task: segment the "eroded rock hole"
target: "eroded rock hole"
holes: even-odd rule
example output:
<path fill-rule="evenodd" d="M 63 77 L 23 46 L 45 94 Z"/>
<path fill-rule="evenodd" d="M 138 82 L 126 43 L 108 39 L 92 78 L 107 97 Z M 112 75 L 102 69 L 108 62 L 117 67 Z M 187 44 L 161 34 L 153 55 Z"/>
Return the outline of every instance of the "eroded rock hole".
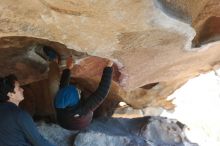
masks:
<path fill-rule="evenodd" d="M 157 83 L 151 83 L 143 86 L 140 88 L 146 89 L 150 89 L 159 84 L 159 82 L 155 82 Z"/>
<path fill-rule="evenodd" d="M 0 55 L 0 59 L 1 63 L 0 65 L 1 69 L 0 76 L 4 76 L 10 73 L 16 74 L 16 75 L 22 83 L 23 85 L 31 83 L 37 81 L 41 80 L 47 77 L 47 72 L 48 64 L 46 60 L 35 51 L 37 50 L 43 46 L 50 46 L 56 49 L 55 51 L 58 53 L 61 58 L 62 59 L 66 57 L 69 52 L 69 51 L 64 45 L 57 42 L 52 42 L 47 40 L 28 37 L 20 37 L 12 36 L 10 37 L 6 37 L 0 38 L 0 48 L 2 53 Z"/>

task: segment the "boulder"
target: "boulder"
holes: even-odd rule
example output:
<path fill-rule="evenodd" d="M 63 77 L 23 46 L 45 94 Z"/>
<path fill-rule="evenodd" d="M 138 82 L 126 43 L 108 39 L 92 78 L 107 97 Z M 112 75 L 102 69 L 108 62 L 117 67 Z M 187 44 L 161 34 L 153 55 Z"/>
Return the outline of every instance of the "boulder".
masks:
<path fill-rule="evenodd" d="M 69 131 L 64 129 L 59 126 L 53 124 L 51 125 L 44 123 L 38 123 L 38 128 L 43 136 L 50 141 L 56 145 L 60 145 L 65 146 L 69 145 L 80 146 L 129 146 L 160 146 L 158 145 L 167 146 L 198 146 L 198 145 L 189 141 L 184 133 L 185 125 L 184 125 L 176 120 L 164 118 L 165 117 L 143 117 L 141 118 L 128 119 L 126 118 L 100 118 L 93 121 L 89 127 L 84 130 L 79 132 L 75 131 Z"/>

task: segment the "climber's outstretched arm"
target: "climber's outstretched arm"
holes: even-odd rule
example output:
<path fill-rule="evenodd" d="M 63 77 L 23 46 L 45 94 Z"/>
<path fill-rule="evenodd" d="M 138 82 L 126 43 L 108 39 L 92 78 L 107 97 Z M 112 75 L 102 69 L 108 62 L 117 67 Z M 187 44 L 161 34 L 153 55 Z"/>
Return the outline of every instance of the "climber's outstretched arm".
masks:
<path fill-rule="evenodd" d="M 113 69 L 112 68 L 113 63 L 114 62 L 110 61 L 109 62 L 105 68 L 104 68 L 101 80 L 98 87 L 95 92 L 91 94 L 88 98 L 88 99 L 82 108 L 84 110 L 82 110 L 84 114 L 88 112 L 89 111 L 94 111 L 99 107 L 106 97 L 109 91 L 111 84 L 112 77 L 112 73 Z"/>
<path fill-rule="evenodd" d="M 69 85 L 71 77 L 71 70 L 73 67 L 73 61 L 72 57 L 68 57 L 66 61 L 66 66 L 67 68 L 63 70 L 60 81 L 60 86 L 59 87 L 60 89 L 68 85 Z"/>

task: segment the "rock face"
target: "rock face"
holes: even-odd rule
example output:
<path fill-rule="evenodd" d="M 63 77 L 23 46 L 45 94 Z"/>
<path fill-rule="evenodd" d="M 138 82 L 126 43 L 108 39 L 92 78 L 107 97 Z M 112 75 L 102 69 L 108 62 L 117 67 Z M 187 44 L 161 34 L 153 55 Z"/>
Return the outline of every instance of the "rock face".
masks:
<path fill-rule="evenodd" d="M 179 122 L 175 120 L 158 117 L 144 117 L 142 118 L 130 119 L 114 118 L 116 119 L 110 118 L 101 118 L 97 120 L 93 121 L 93 122 L 86 130 L 79 132 L 81 133 L 75 134 L 78 132 L 64 130 L 58 126 L 54 125 L 38 124 L 38 127 L 43 136 L 55 144 L 65 146 L 69 145 L 80 146 L 161 146 L 199 146 L 196 144 L 194 144 L 187 140 L 187 138 L 184 133 L 184 125 Z"/>
<path fill-rule="evenodd" d="M 220 12 L 218 11 L 219 7 L 219 1 L 217 0 L 203 0 L 199 1 L 193 0 L 192 1 L 188 0 L 157 0 L 158 3 L 161 8 L 167 13 L 171 16 L 174 16 L 192 25 L 196 32 L 196 35 L 193 41 L 194 46 L 199 46 L 205 43 L 211 42 L 219 40 L 219 27 L 217 27 L 219 23 L 219 20 Z"/>
<path fill-rule="evenodd" d="M 74 142 L 75 146 L 106 146 L 104 145 L 116 146 L 120 145 L 121 146 L 161 146 L 199 146 L 196 144 L 194 144 L 188 141 L 183 131 L 183 125 L 174 120 L 167 119 L 159 117 L 144 117 L 146 118 L 128 119 L 103 119 L 100 121 L 95 121 L 88 129 L 83 132 L 79 133 L 76 137 Z"/>
<path fill-rule="evenodd" d="M 32 83 L 47 78 L 48 64 L 36 52 L 39 48 L 39 46 L 46 45 L 52 46 L 58 53 L 61 60 L 64 60 L 68 55 L 72 54 L 77 64 L 71 73 L 78 78 L 86 80 L 87 79 L 97 78 L 101 73 L 107 59 L 111 59 L 115 61 L 114 69 L 115 67 L 114 80 L 118 87 L 117 92 L 113 93 L 118 99 L 123 100 L 134 107 L 139 108 L 150 106 L 161 106 L 167 109 L 172 109 L 173 105 L 166 101 L 166 97 L 173 92 L 189 79 L 203 72 L 206 72 L 214 68 L 218 67 L 220 60 L 219 42 L 213 42 L 218 40 L 218 36 L 220 31 L 218 26 L 220 17 L 218 0 L 178 0 L 118 0 L 114 1 L 104 0 L 93 1 L 89 0 L 67 0 L 63 1 L 55 0 L 0 0 L 0 58 L 1 76 L 11 73 L 15 73 L 24 84 Z M 201 46 L 201 45 L 211 43 L 208 45 Z"/>

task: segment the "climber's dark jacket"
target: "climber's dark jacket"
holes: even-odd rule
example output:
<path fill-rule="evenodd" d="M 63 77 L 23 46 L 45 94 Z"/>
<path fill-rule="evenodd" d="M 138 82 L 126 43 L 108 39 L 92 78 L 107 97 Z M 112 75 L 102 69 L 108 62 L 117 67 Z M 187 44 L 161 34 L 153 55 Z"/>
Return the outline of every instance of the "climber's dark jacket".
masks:
<path fill-rule="evenodd" d="M 95 92 L 90 95 L 87 99 L 85 103 L 81 104 L 80 105 L 78 92 L 74 86 L 69 84 L 70 80 L 70 70 L 68 69 L 63 70 L 63 71 L 60 82 L 60 88 L 55 97 L 54 103 L 57 115 L 57 120 L 59 125 L 66 129 L 73 130 L 78 130 L 83 129 L 88 126 L 91 121 L 93 116 L 93 112 L 99 107 L 104 100 L 108 93 L 111 84 L 112 72 L 112 67 L 105 67 L 102 76 L 101 80 L 98 87 Z M 73 116 L 79 113 L 79 117 L 75 117 Z"/>
<path fill-rule="evenodd" d="M 32 119 L 32 118 L 29 114 L 22 110 L 13 103 L 9 102 L 4 102 L 0 103 L 0 146 L 48 146 L 52 146 L 52 144 L 51 144 L 42 137 L 38 131 L 35 124 Z"/>

